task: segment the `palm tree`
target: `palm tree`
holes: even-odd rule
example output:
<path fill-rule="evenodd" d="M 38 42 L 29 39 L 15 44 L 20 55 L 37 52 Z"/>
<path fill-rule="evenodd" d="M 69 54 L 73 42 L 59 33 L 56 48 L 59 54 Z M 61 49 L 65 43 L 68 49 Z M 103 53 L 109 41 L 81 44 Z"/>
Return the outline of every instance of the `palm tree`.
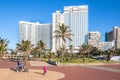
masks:
<path fill-rule="evenodd" d="M 111 57 L 111 50 L 109 48 L 106 52 L 107 54 L 106 61 L 109 62 Z"/>
<path fill-rule="evenodd" d="M 59 25 L 59 29 L 54 31 L 54 33 L 57 35 L 53 36 L 58 40 L 63 40 L 61 42 L 63 43 L 61 44 L 65 46 L 66 42 L 66 38 L 70 40 L 71 41 L 72 41 L 71 37 L 72 33 L 71 35 L 71 30 L 68 30 L 68 27 L 63 24 L 60 26 Z"/>
<path fill-rule="evenodd" d="M 24 54 L 24 58 L 26 59 L 27 58 L 28 59 L 30 53 L 33 46 L 29 40 L 24 41 L 23 39 L 20 44 L 18 42 L 17 46 L 17 50 L 23 52 Z"/>
<path fill-rule="evenodd" d="M 60 48 L 61 54 L 61 58 L 60 63 L 63 59 L 64 61 L 65 52 L 67 52 L 67 51 L 64 45 Z"/>
<path fill-rule="evenodd" d="M 109 62 L 112 56 L 113 54 L 114 56 L 116 52 L 114 51 L 116 50 L 110 49 L 109 49 L 105 52 L 107 52 L 107 56 L 106 60 Z"/>
<path fill-rule="evenodd" d="M 40 58 L 41 56 L 40 52 L 41 53 L 43 53 L 45 51 L 46 45 L 42 40 L 39 40 L 37 43 L 37 45 L 35 49 L 36 49 L 37 55 L 38 57 L 38 53 Z"/>
<path fill-rule="evenodd" d="M 87 44 L 88 45 L 81 45 L 79 52 L 79 54 L 80 52 L 83 58 L 83 62 L 85 62 L 85 58 L 86 54 L 90 53 L 91 49 L 91 46 Z"/>
<path fill-rule="evenodd" d="M 53 52 L 52 53 L 50 49 L 48 52 L 48 61 L 52 61 L 50 60 L 55 57 L 55 54 Z"/>
<path fill-rule="evenodd" d="M 70 40 L 71 41 L 72 41 L 71 37 L 72 33 L 71 35 L 71 30 L 68 30 L 68 27 L 63 24 L 60 26 L 59 25 L 59 29 L 54 31 L 54 33 L 57 35 L 53 36 L 58 40 L 61 40 L 62 44 L 61 48 L 62 46 L 62 48 L 66 48 L 65 44 L 66 46 L 66 38 Z M 62 60 L 63 58 L 64 53 L 63 52 L 65 51 L 62 51 Z M 60 49 L 60 46 L 59 47 Z"/>
<path fill-rule="evenodd" d="M 10 52 L 11 50 L 11 55 L 16 55 L 17 53 L 17 51 L 12 49 L 8 49 Z"/>
<path fill-rule="evenodd" d="M 73 49 L 73 45 L 70 45 L 69 48 L 70 52 L 70 56 L 71 60 L 74 58 Z"/>
<path fill-rule="evenodd" d="M 10 42 L 6 39 L 4 39 L 0 38 L 0 59 L 2 59 L 3 55 L 6 53 L 8 44 Z"/>
<path fill-rule="evenodd" d="M 33 56 L 33 57 L 37 59 L 37 52 L 36 48 L 32 48 L 31 53 Z"/>

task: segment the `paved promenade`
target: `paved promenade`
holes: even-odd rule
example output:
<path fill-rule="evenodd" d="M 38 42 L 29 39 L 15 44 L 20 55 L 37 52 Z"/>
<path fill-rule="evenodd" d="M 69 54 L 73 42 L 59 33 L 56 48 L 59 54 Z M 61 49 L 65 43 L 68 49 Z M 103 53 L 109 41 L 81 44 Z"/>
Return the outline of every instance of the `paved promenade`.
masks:
<path fill-rule="evenodd" d="M 35 62 L 37 61 L 32 61 L 32 63 L 31 61 L 29 65 L 28 63 L 28 66 L 30 69 L 31 74 L 33 75 L 33 79 L 32 77 L 30 80 L 35 80 L 35 78 L 38 78 L 39 80 L 39 77 L 43 80 L 51 80 L 49 77 L 46 76 L 55 76 L 53 75 L 57 74 L 61 73 L 59 74 L 63 76 L 62 77 L 65 77 L 58 80 L 120 80 L 120 64 L 114 65 L 116 64 L 106 65 L 74 65 L 70 66 L 72 65 L 64 66 L 52 66 L 46 63 L 44 64 L 44 62 L 39 61 Z M 2 75 L 4 71 L 3 68 L 8 69 L 12 68 L 10 67 L 15 67 L 16 63 L 15 62 L 11 62 L 7 60 L 6 61 L 2 62 L 4 61 L 0 62 L 0 67 L 3 71 L 2 70 L 0 77 L 1 80 L 1 74 Z M 46 75 L 45 74 L 46 78 L 42 79 L 42 75 L 44 77 L 41 73 L 42 69 L 43 65 L 45 65 L 47 66 L 48 73 Z M 16 80 L 13 78 L 9 79 L 11 78 L 7 79 L 8 80 Z M 35 71 L 36 69 L 36 73 L 40 73 L 41 74 L 35 74 L 34 71 L 35 73 L 34 69 Z M 35 76 L 34 75 L 38 75 L 40 76 L 38 77 L 34 77 Z M 28 74 L 26 72 L 25 74 L 29 75 L 27 76 L 32 76 Z M 12 74 L 15 75 L 12 73 L 17 73 L 12 71 L 12 72 L 11 76 Z M 52 71 L 52 72 L 48 72 L 50 71 Z M 29 80 L 29 79 L 25 78 L 28 80 Z M 6 80 L 4 79 L 2 79 L 2 80 Z M 55 80 L 53 78 L 52 80 Z M 56 77 L 59 78 L 60 78 L 60 77 Z M 22 74 L 24 74 L 23 72 Z M 54 72 L 55 74 L 53 74 Z M 8 77 L 7 75 L 6 77 Z"/>
<path fill-rule="evenodd" d="M 64 74 L 59 72 L 53 71 L 47 71 L 47 74 L 45 75 L 43 75 L 43 71 L 41 70 L 31 69 L 30 72 L 16 72 L 9 69 L 0 69 L 0 74 L 1 72 L 0 76 L 0 80 L 57 80 L 64 77 Z"/>

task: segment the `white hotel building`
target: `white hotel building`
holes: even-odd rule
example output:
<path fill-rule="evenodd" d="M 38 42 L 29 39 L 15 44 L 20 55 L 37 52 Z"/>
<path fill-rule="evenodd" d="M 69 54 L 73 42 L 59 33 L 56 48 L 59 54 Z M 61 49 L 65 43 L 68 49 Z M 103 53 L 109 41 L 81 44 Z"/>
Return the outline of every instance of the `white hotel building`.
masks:
<path fill-rule="evenodd" d="M 36 45 L 37 41 L 41 40 L 45 43 L 46 43 L 48 49 L 51 49 L 52 47 L 52 31 L 51 33 L 52 29 L 52 25 L 50 24 L 40 24 L 39 22 L 33 23 L 32 22 L 20 21 L 19 24 L 19 42 L 21 42 L 23 40 L 30 40 L 32 44 Z"/>
<path fill-rule="evenodd" d="M 57 11 L 55 12 L 57 13 L 53 13 L 53 26 L 52 24 L 53 29 L 52 32 L 54 32 L 55 28 L 56 30 L 58 26 L 63 23 L 67 26 L 68 26 L 68 28 L 72 30 L 72 34 L 74 34 L 72 37 L 72 41 L 73 39 L 72 43 L 69 41 L 67 41 L 67 46 L 70 46 L 68 45 L 73 44 L 74 47 L 77 47 L 83 45 L 81 44 L 86 44 L 87 42 L 87 40 L 88 36 L 87 38 L 88 32 L 88 7 L 87 5 L 84 5 L 80 6 L 65 6 L 64 9 L 64 13 L 61 13 Z M 53 38 L 53 50 L 56 50 L 57 49 L 59 45 L 58 46 L 54 39 Z M 55 35 L 54 33 L 53 36 Z"/>
<path fill-rule="evenodd" d="M 100 36 L 101 38 L 100 32 L 96 31 L 91 31 L 93 32 L 89 32 L 88 37 L 88 44 L 99 49 L 101 48 L 101 43 Z"/>

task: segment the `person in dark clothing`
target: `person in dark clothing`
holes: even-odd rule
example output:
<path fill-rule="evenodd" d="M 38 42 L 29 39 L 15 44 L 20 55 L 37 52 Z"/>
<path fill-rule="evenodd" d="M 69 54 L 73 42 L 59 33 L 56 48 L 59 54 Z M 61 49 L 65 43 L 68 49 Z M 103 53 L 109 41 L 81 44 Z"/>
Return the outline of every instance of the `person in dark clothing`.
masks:
<path fill-rule="evenodd" d="M 20 58 L 17 62 L 17 67 L 16 71 L 22 71 L 22 64 L 20 60 Z"/>

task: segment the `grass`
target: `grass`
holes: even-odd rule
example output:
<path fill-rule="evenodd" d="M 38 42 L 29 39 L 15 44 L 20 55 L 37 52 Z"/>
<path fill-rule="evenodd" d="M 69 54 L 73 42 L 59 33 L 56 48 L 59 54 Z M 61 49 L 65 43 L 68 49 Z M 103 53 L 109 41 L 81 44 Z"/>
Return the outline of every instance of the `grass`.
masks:
<path fill-rule="evenodd" d="M 108 63 L 106 60 L 98 60 L 90 58 L 85 58 L 85 60 L 84 64 L 97 64 L 100 63 L 107 64 L 111 63 L 109 64 L 115 63 L 119 63 L 120 65 L 120 61 L 111 61 L 111 59 Z M 61 64 L 83 64 L 83 58 L 74 58 L 76 59 L 65 61 L 67 60 L 62 61 Z M 60 59 L 57 58 L 53 58 L 55 59 L 51 59 L 51 61 L 58 61 Z M 42 58 L 40 59 L 46 62 L 48 61 L 48 58 L 44 59 L 46 58 Z"/>
<path fill-rule="evenodd" d="M 96 64 L 101 63 L 105 64 L 110 63 L 119 63 L 120 65 L 120 61 L 111 61 L 107 62 L 106 60 L 98 60 L 90 58 L 86 58 L 84 64 Z M 83 64 L 83 59 L 82 58 L 80 59 L 75 59 L 68 61 L 63 61 L 62 64 Z"/>

